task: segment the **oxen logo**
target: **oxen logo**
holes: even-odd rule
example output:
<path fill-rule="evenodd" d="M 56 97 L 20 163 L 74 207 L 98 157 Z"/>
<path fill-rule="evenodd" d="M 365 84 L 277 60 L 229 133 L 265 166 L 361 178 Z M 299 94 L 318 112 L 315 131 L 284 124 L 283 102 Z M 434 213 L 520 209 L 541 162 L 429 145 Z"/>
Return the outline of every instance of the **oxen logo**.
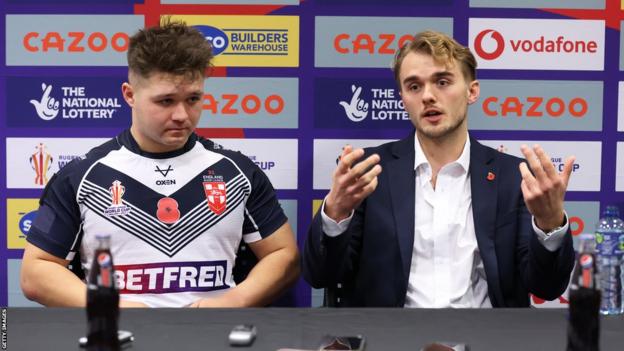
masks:
<path fill-rule="evenodd" d="M 226 187 L 225 182 L 203 182 L 204 189 L 208 204 L 209 208 L 216 214 L 219 215 L 223 213 L 226 209 Z"/>
<path fill-rule="evenodd" d="M 48 181 L 47 172 L 50 170 L 53 160 L 52 156 L 47 152 L 44 144 L 40 143 L 36 148 L 36 152 L 30 156 L 30 163 L 32 167 L 36 174 L 35 181 L 35 185 L 46 185 Z"/>
<path fill-rule="evenodd" d="M 491 29 L 486 29 L 481 32 L 476 36 L 474 44 L 474 48 L 478 56 L 485 60 L 493 60 L 501 56 L 505 48 L 505 42 L 502 35 L 498 31 Z M 494 40 L 495 46 L 494 50 L 487 51 L 484 47 L 484 39 L 486 35 L 490 34 L 491 33 L 490 37 Z"/>

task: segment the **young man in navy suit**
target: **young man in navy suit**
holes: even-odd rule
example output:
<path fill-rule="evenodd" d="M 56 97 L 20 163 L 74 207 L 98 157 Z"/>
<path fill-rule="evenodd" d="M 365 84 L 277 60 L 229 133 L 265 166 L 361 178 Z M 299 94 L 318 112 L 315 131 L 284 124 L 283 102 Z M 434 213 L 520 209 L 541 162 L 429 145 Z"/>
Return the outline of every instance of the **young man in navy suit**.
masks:
<path fill-rule="evenodd" d="M 405 107 L 415 128 L 407 138 L 365 150 L 345 146 L 333 175 L 331 189 L 310 228 L 303 254 L 304 277 L 314 287 L 334 287 L 341 283 L 344 306 L 383 306 L 436 308 L 455 307 L 529 307 L 529 292 L 550 301 L 565 292 L 573 265 L 574 254 L 567 216 L 563 207 L 564 197 L 574 160 L 573 156 L 567 159 L 562 172 L 558 173 L 549 157 L 540 146 L 521 146 L 526 161 L 484 146 L 469 136 L 467 124 L 467 107 L 478 100 L 480 89 L 476 76 L 476 61 L 470 50 L 442 33 L 422 32 L 396 53 L 394 72 Z"/>

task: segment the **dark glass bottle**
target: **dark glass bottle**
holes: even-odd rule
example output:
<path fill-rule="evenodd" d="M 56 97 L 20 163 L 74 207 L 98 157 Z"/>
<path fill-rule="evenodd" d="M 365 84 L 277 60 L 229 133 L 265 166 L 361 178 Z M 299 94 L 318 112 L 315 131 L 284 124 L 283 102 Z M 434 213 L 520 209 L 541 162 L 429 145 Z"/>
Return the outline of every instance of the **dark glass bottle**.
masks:
<path fill-rule="evenodd" d="M 95 251 L 87 283 L 87 315 L 88 319 L 87 350 L 92 351 L 100 351 L 119 350 L 120 347 L 117 334 L 118 330 L 119 304 L 119 293 L 116 287 L 112 254 L 110 248 L 110 235 L 97 235 L 98 245 Z"/>
<path fill-rule="evenodd" d="M 593 234 L 584 234 L 579 237 L 580 241 L 579 250 L 569 289 L 569 317 L 567 335 L 567 351 L 599 351 L 599 313 L 601 301 L 601 296 L 598 273 L 596 269 L 595 240 Z"/>

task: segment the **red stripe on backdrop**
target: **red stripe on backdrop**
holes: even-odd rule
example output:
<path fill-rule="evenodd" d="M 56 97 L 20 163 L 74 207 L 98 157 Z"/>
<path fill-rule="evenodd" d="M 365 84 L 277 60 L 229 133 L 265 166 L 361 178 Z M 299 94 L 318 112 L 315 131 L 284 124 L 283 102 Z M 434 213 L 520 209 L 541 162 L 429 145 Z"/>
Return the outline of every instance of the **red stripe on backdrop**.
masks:
<path fill-rule="evenodd" d="M 189 5 L 166 5 L 160 4 L 160 0 L 145 0 L 143 4 L 136 4 L 134 8 L 134 14 L 145 14 L 145 22 L 146 26 L 154 26 L 159 24 L 160 15 L 168 14 L 177 15 L 265 15 L 284 7 L 283 5 Z"/>
<path fill-rule="evenodd" d="M 606 27 L 620 31 L 620 21 L 624 19 L 624 13 L 621 8 L 621 0 L 606 0 L 606 4 L 605 9 L 600 10 L 580 9 L 542 9 L 544 11 L 557 14 L 576 19 L 585 19 L 598 20 L 602 19 L 606 21 Z"/>

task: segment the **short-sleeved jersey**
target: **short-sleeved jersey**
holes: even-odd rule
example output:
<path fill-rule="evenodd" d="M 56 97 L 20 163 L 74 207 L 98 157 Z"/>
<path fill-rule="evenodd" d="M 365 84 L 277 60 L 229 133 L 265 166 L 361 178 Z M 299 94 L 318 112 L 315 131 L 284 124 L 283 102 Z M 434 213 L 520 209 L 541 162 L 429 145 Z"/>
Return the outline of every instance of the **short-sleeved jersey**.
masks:
<path fill-rule="evenodd" d="M 83 157 L 68 164 L 51 179 L 42 196 L 38 213 L 27 238 L 30 243 L 56 256 L 70 260 L 79 252 L 83 268 L 88 275 L 97 241 L 96 234 L 103 233 L 110 234 L 112 251 L 121 298 L 142 302 L 154 307 L 185 306 L 199 299 L 221 293 L 235 285 L 231 273 L 241 239 L 249 243 L 268 237 L 287 221 L 268 178 L 251 160 L 237 152 L 225 150 L 217 144 L 193 134 L 182 149 L 167 153 L 155 154 L 142 152 L 127 129 L 115 138 L 91 150 Z"/>

